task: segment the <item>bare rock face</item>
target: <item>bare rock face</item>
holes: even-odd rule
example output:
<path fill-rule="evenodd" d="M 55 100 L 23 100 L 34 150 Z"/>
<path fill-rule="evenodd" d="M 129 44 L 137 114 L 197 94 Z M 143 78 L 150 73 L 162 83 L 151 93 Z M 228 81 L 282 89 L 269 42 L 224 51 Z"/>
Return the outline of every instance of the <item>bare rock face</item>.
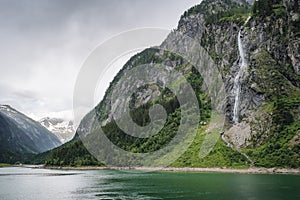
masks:
<path fill-rule="evenodd" d="M 236 148 L 238 149 L 242 147 L 245 147 L 249 145 L 249 141 L 251 138 L 251 136 L 250 125 L 245 122 L 241 122 L 241 123 L 233 125 L 229 130 L 225 132 L 225 136 L 229 142 L 231 144 Z"/>
<path fill-rule="evenodd" d="M 251 148 L 257 147 L 263 144 L 267 140 L 271 133 L 272 121 L 272 113 L 269 113 L 264 106 L 263 106 L 258 109 L 257 110 L 252 112 L 251 115 L 246 118 L 245 118 L 239 123 L 235 124 L 224 133 L 225 136 L 230 143 L 235 147 L 239 149 L 240 148 L 252 147 Z"/>
<path fill-rule="evenodd" d="M 245 52 L 248 66 L 248 71 L 240 78 L 241 86 L 239 108 L 239 115 L 240 123 L 233 125 L 225 134 L 236 147 L 257 146 L 263 144 L 270 135 L 270 128 L 272 125 L 272 115 L 271 111 L 263 111 L 264 102 L 272 102 L 277 96 L 286 96 L 299 90 L 300 86 L 299 71 L 299 45 L 300 43 L 295 22 L 299 23 L 299 1 L 284 1 L 283 5 L 273 10 L 274 13 L 269 16 L 252 16 L 247 24 L 244 24 L 246 19 L 228 20 L 224 18 L 216 23 L 207 23 L 203 32 L 201 40 L 203 45 L 214 59 L 223 75 L 224 81 L 226 84 L 227 97 L 226 112 L 228 123 L 232 124 L 233 106 L 235 101 L 234 96 L 233 80 L 238 72 L 240 66 L 238 65 L 240 58 L 238 54 L 237 43 L 237 36 L 239 31 L 241 31 L 243 48 Z M 285 16 L 281 16 L 283 12 Z"/>

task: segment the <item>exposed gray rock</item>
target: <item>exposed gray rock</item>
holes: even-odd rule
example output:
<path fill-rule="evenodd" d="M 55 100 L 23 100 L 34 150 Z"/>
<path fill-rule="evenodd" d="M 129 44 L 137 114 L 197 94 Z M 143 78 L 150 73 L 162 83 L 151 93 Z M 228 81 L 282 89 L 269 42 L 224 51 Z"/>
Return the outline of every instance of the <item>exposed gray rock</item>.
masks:
<path fill-rule="evenodd" d="M 230 129 L 225 132 L 225 136 L 231 145 L 232 143 L 234 147 L 239 149 L 239 148 L 248 146 L 249 145 L 249 141 L 251 138 L 251 133 L 250 129 L 251 129 L 249 124 L 244 121 L 240 123 L 233 125 Z"/>

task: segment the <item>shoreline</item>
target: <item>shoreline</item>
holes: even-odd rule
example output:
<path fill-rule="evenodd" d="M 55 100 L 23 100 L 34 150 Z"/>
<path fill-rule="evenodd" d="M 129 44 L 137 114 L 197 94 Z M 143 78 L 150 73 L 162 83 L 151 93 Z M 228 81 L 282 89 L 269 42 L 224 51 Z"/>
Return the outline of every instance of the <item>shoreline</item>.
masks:
<path fill-rule="evenodd" d="M 183 168 L 175 167 L 115 167 L 93 166 L 71 167 L 49 166 L 43 166 L 38 168 L 50 169 L 71 170 L 121 170 L 128 171 L 126 170 L 147 171 L 170 172 L 194 172 L 215 173 L 223 173 L 244 174 L 289 174 L 300 175 L 300 169 L 278 168 L 250 168 L 244 169 L 222 168 L 218 167 L 214 168 L 199 168 L 181 167 Z"/>

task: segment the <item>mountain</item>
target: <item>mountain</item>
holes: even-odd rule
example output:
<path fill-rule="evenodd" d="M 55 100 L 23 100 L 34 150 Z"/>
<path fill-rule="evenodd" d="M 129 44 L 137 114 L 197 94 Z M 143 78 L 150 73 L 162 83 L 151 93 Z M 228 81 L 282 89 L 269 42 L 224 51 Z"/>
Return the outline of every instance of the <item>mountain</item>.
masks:
<path fill-rule="evenodd" d="M 46 117 L 39 120 L 39 123 L 51 132 L 55 134 L 60 140 L 63 143 L 67 142 L 73 138 L 75 131 L 73 125 L 73 121 L 69 120 L 65 120 L 60 118 L 54 118 Z"/>
<path fill-rule="evenodd" d="M 73 142 L 49 152 L 46 160 L 48 164 L 59 163 L 74 164 L 78 157 L 68 157 L 69 162 L 65 162 L 64 156 L 59 152 L 75 152 L 79 144 L 79 135 L 90 144 L 99 139 L 97 135 L 97 130 L 100 126 L 109 140 L 122 149 L 134 153 L 147 153 L 156 151 L 170 142 L 176 136 L 182 115 L 178 98 L 165 86 L 168 73 L 153 73 L 154 64 L 161 64 L 180 71 L 191 85 L 196 94 L 201 115 L 201 119 L 196 136 L 191 145 L 184 154 L 171 165 L 178 167 L 246 167 L 252 166 L 265 167 L 300 167 L 300 57 L 299 53 L 300 39 L 300 31 L 299 0 L 256 0 L 252 5 L 243 0 L 205 0 L 183 13 L 176 30 L 172 31 L 159 48 L 149 48 L 131 58 L 117 75 L 106 92 L 103 101 L 98 104 L 94 110 L 84 117 L 77 131 L 78 135 L 74 138 Z M 151 121 L 149 115 L 151 105 L 160 104 L 165 108 L 167 119 L 163 129 L 157 134 L 152 136 L 148 139 L 134 137 L 125 133 L 119 126 L 118 120 L 122 118 L 122 113 L 117 107 L 125 102 L 129 104 L 130 116 L 135 123 L 141 126 L 147 126 Z M 185 55 L 186 51 L 194 47 L 187 42 L 189 38 L 199 42 L 205 51 L 199 51 L 196 56 L 204 58 L 208 54 L 216 66 L 224 83 L 225 97 L 209 98 L 211 88 L 207 88 L 204 82 L 208 81 L 217 85 L 215 72 L 206 61 L 202 63 L 206 69 L 201 76 L 194 66 L 180 55 Z M 211 152 L 204 158 L 199 157 L 199 151 L 202 144 L 211 132 L 206 124 L 213 118 L 214 114 L 211 110 L 214 101 L 223 102 L 216 110 L 224 110 L 226 118 L 224 128 Z M 123 84 L 120 90 L 117 85 L 129 74 L 131 69 L 143 64 L 148 64 L 147 74 L 160 83 L 154 84 L 149 84 L 139 88 L 130 98 L 122 98 L 126 92 L 132 90 L 138 82 Z M 111 157 L 109 151 L 101 152 L 96 152 L 103 157 L 108 156 L 112 164 L 122 162 L 125 166 L 131 164 L 132 159 L 115 154 Z M 119 95 L 119 101 L 114 101 L 114 93 Z M 125 122 L 125 128 L 129 128 L 134 132 L 135 128 L 127 127 Z M 171 52 L 181 52 L 179 55 Z"/>
<path fill-rule="evenodd" d="M 38 123 L 21 113 L 11 107 L 7 105 L 0 105 L 0 153 L 0 163 L 13 163 L 17 161 L 21 161 L 27 156 L 47 151 L 61 145 L 61 143 L 57 137 Z"/>

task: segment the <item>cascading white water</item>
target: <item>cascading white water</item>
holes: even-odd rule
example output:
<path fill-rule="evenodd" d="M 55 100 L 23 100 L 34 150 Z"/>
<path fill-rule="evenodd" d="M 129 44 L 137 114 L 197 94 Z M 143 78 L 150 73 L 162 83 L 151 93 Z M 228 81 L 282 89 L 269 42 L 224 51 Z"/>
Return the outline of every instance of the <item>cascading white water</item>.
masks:
<path fill-rule="evenodd" d="M 247 68 L 247 63 L 245 59 L 244 51 L 242 41 L 241 35 L 241 31 L 239 31 L 238 36 L 238 48 L 240 60 L 239 61 L 239 65 L 240 67 L 238 72 L 234 80 L 234 87 L 233 87 L 235 98 L 233 113 L 233 121 L 234 123 L 238 123 L 239 117 L 239 103 L 241 88 L 240 78 L 246 70 Z"/>
<path fill-rule="evenodd" d="M 233 87 L 235 99 L 233 113 L 233 121 L 235 124 L 238 123 L 239 119 L 239 105 L 241 88 L 240 77 L 242 77 L 248 66 L 245 57 L 245 55 L 242 41 L 241 30 L 240 30 L 238 34 L 238 38 L 237 39 L 238 43 L 239 59 L 240 57 L 239 63 L 238 63 L 240 67 L 238 72 L 234 80 L 234 87 Z M 245 22 L 244 26 L 245 25 L 247 24 L 251 17 L 249 16 Z"/>

